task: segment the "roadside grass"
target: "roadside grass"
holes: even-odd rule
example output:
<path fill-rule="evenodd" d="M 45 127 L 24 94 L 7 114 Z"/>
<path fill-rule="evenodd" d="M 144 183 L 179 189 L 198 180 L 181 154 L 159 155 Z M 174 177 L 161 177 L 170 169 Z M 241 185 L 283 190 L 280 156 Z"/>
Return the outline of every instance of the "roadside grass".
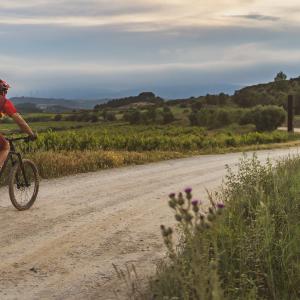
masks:
<path fill-rule="evenodd" d="M 292 142 L 276 144 L 259 145 L 235 148 L 215 149 L 212 151 L 208 149 L 201 151 L 187 152 L 165 151 L 145 151 L 141 152 L 131 151 L 109 150 L 86 150 L 82 151 L 78 150 L 72 151 L 40 151 L 27 153 L 25 157 L 33 160 L 37 165 L 42 178 L 52 178 L 88 172 L 92 172 L 110 168 L 114 168 L 132 165 L 137 165 L 173 159 L 183 158 L 200 155 L 219 154 L 230 153 L 235 152 L 263 150 L 275 148 L 285 148 L 289 147 L 300 146 L 300 141 Z"/>
<path fill-rule="evenodd" d="M 178 225 L 176 229 L 179 242 L 176 246 L 173 237 L 174 229 L 162 226 L 162 233 L 168 252 L 168 256 L 158 264 L 157 273 L 149 282 L 149 289 L 139 298 L 146 299 L 209 299 L 213 300 L 222 299 L 272 299 L 277 300 L 300 299 L 300 222 L 300 157 L 292 157 L 278 162 L 273 165 L 269 162 L 261 164 L 254 155 L 253 158 L 242 158 L 237 174 L 229 170 L 224 184 L 220 192 L 210 196 L 211 206 L 208 210 L 198 201 L 194 201 L 190 190 L 185 191 L 187 196 L 170 194 L 169 206 L 173 209 Z"/>
<path fill-rule="evenodd" d="M 26 157 L 33 160 L 36 164 L 42 178 L 52 178 L 88 172 L 131 165 L 136 165 L 169 159 L 181 158 L 185 156 L 177 152 L 148 152 L 109 151 L 98 150 L 96 151 L 89 150 L 83 151 L 76 150 L 78 151 L 63 151 L 57 152 L 53 151 L 41 152 L 36 152 L 27 154 Z"/>
<path fill-rule="evenodd" d="M 236 148 L 232 147 L 226 148 L 207 149 L 200 151 L 187 152 L 165 151 L 145 151 L 141 152 L 133 151 L 109 150 L 86 150 L 82 151 L 78 150 L 72 151 L 56 151 L 52 150 L 48 151 L 39 151 L 26 153 L 24 157 L 31 159 L 37 164 L 41 177 L 45 179 L 71 175 L 81 173 L 98 171 L 105 169 L 122 167 L 132 165 L 137 165 L 173 159 L 185 158 L 198 155 L 221 154 L 237 152 L 254 151 L 261 150 L 274 149 L 300 146 L 300 141 L 292 141 L 292 142 L 273 144 L 266 144 L 240 147 Z"/>

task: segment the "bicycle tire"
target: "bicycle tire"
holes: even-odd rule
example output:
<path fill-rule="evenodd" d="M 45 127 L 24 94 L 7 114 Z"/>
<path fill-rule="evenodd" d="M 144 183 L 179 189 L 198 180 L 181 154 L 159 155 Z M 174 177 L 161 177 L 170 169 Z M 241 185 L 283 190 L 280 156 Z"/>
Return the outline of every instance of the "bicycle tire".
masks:
<path fill-rule="evenodd" d="M 21 170 L 19 162 L 15 164 L 12 168 L 10 172 L 9 179 L 9 193 L 10 199 L 14 207 L 18 210 L 23 211 L 28 209 L 31 208 L 35 201 L 37 197 L 39 189 L 39 177 L 38 170 L 36 166 L 32 161 L 27 159 L 23 159 L 22 162 L 26 173 L 26 169 L 29 168 L 32 170 L 33 178 L 33 182 L 32 180 L 30 181 L 34 183 L 34 190 L 32 195 L 28 201 L 23 205 L 19 202 L 16 196 L 15 190 L 15 186 L 18 174 L 22 174 L 22 176 L 24 175 L 19 171 Z"/>

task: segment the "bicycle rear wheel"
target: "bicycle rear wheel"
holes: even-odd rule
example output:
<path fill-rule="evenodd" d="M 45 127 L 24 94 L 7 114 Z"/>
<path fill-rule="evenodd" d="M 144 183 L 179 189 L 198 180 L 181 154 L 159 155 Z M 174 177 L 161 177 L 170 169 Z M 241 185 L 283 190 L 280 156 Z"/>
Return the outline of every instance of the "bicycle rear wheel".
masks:
<path fill-rule="evenodd" d="M 15 208 L 19 210 L 26 210 L 30 208 L 34 203 L 37 197 L 39 189 L 39 177 L 37 168 L 33 162 L 29 160 L 26 159 L 22 160 L 26 178 L 27 180 L 27 185 L 24 177 L 21 167 L 20 163 L 16 163 L 11 170 L 9 177 L 9 193 L 11 201 Z"/>

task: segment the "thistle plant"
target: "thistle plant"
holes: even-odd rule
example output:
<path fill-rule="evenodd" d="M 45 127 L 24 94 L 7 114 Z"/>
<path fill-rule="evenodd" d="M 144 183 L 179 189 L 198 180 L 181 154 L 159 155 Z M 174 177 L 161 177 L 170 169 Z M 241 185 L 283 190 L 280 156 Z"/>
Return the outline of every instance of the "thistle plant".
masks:
<path fill-rule="evenodd" d="M 203 201 L 195 199 L 193 199 L 192 190 L 191 188 L 186 188 L 184 192 L 185 196 L 181 191 L 177 196 L 174 192 L 169 195 L 169 206 L 174 210 L 175 216 L 176 221 L 179 223 L 180 227 L 184 230 L 185 234 L 190 233 L 194 234 L 196 231 L 206 229 L 211 227 L 211 223 L 215 220 L 217 215 L 221 214 L 225 206 L 224 203 L 216 203 L 210 199 L 211 207 L 206 211 L 203 206 Z"/>
<path fill-rule="evenodd" d="M 163 296 L 167 295 L 179 297 L 178 299 L 209 299 L 216 300 L 223 299 L 223 293 L 219 277 L 219 258 L 217 246 L 214 240 L 208 237 L 214 234 L 214 231 L 217 226 L 213 226 L 215 222 L 222 213 L 225 207 L 223 202 L 215 202 L 209 194 L 209 198 L 211 205 L 208 209 L 202 200 L 193 198 L 192 189 L 187 187 L 184 191 L 177 194 L 173 193 L 169 194 L 169 205 L 174 212 L 174 216 L 177 223 L 176 231 L 179 235 L 179 241 L 175 244 L 173 235 L 175 231 L 172 228 L 161 225 L 161 231 L 170 261 L 169 266 L 165 265 L 166 270 L 170 270 L 167 274 L 168 281 L 164 280 L 164 276 L 160 277 L 156 283 L 152 286 L 152 292 Z M 169 285 L 168 280 L 173 283 Z M 197 280 L 201 277 L 201 281 Z"/>
<path fill-rule="evenodd" d="M 197 199 L 193 199 L 192 188 L 187 187 L 184 191 L 184 193 L 181 192 L 177 194 L 173 193 L 169 194 L 169 201 L 168 203 L 170 207 L 174 212 L 174 217 L 178 224 L 178 227 L 183 236 L 183 240 L 188 240 L 193 237 L 197 233 L 211 228 L 212 224 L 216 219 L 218 215 L 221 215 L 223 210 L 225 206 L 223 202 L 215 203 L 210 196 L 210 201 L 211 205 L 207 211 L 203 206 L 203 201 Z M 168 250 L 169 255 L 170 259 L 175 257 L 175 253 L 173 239 L 173 234 L 174 230 L 170 227 L 167 227 L 161 224 L 161 232 L 166 246 Z"/>
<path fill-rule="evenodd" d="M 208 194 L 210 203 L 209 207 L 193 197 L 191 189 L 186 189 L 183 193 L 175 194 L 170 194 L 169 204 L 174 212 L 177 225 L 176 231 L 181 239 L 177 239 L 175 251 L 172 242 L 172 231 L 165 229 L 165 237 L 172 254 L 173 259 L 168 259 L 159 264 L 155 282 L 153 281 L 151 287 L 152 295 L 157 295 L 156 299 L 171 299 L 175 296 L 179 299 L 208 299 L 212 300 L 251 299 L 280 299 L 284 300 L 295 299 L 300 299 L 300 263 L 299 259 L 300 247 L 299 239 L 300 193 L 300 157 L 291 157 L 272 164 L 268 161 L 261 164 L 255 156 L 242 159 L 237 172 L 230 171 L 218 193 Z"/>

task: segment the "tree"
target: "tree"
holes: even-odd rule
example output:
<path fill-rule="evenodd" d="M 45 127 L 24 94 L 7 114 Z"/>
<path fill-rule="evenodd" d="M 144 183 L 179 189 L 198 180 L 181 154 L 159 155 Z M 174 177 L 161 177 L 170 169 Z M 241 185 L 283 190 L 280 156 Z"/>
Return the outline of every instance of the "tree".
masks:
<path fill-rule="evenodd" d="M 287 79 L 287 75 L 281 71 L 276 75 L 276 77 L 274 79 L 275 82 L 282 81 Z"/>

